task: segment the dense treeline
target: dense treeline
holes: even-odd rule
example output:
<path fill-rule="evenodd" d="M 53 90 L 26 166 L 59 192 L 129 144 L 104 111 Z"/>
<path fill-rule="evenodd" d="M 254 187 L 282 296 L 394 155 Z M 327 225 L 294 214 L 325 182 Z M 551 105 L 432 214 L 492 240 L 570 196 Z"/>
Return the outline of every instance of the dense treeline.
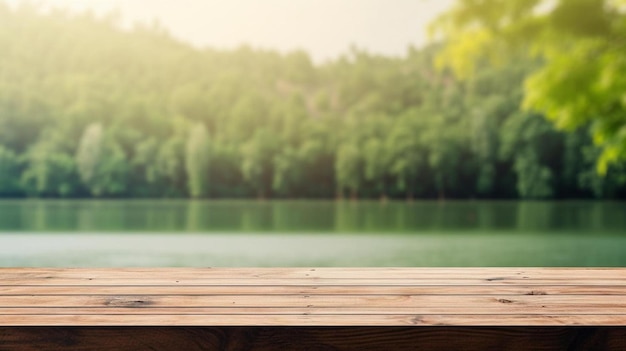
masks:
<path fill-rule="evenodd" d="M 376 197 L 541 198 L 596 197 L 612 198 L 626 195 L 626 165 L 615 162 L 603 177 L 594 168 L 601 151 L 593 145 L 588 126 L 566 134 L 555 130 L 542 116 L 520 110 L 522 80 L 537 63 L 519 59 L 496 68 L 485 65 L 470 79 L 460 82 L 449 73 L 436 70 L 432 62 L 439 48 L 410 49 L 404 58 L 379 57 L 355 48 L 335 61 L 315 66 L 305 52 L 283 54 L 244 47 L 233 51 L 200 50 L 174 39 L 158 26 L 121 30 L 114 17 L 104 18 L 54 11 L 46 14 L 27 4 L 14 9 L 0 3 L 0 196 L 82 197 L 87 196 L 114 197 L 326 197 L 343 196 Z"/>

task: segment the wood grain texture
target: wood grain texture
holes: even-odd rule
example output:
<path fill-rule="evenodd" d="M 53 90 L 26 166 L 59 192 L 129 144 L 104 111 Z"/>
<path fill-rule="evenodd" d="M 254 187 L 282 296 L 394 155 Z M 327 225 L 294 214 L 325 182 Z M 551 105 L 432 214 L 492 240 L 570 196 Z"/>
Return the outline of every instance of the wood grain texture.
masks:
<path fill-rule="evenodd" d="M 491 350 L 535 350 L 539 351 L 558 350 L 580 351 L 585 350 L 626 350 L 626 328 L 616 327 L 522 327 L 517 328 L 503 327 L 360 327 L 206 327 L 129 327 L 125 328 L 105 327 L 30 327 L 26 328 L 2 327 L 0 331 L 0 350 L 37 351 L 41 350 L 96 351 L 131 350 L 141 351 L 184 350 L 188 351 L 215 350 L 247 351 L 290 350 L 328 351 L 339 350 L 353 351 L 382 350 L 421 350 L 425 351 L 456 350 L 474 351 Z"/>
<path fill-rule="evenodd" d="M 626 285 L 626 270 L 619 268 L 587 268 L 583 269 L 565 268 L 356 268 L 349 267 L 345 268 L 157 268 L 117 268 L 113 269 L 93 268 L 52 268 L 48 269 L 28 268 L 3 268 L 0 272 L 0 281 L 15 284 L 57 284 L 61 282 L 101 281 L 105 283 L 111 280 L 116 281 L 143 282 L 158 281 L 170 283 L 183 281 L 204 282 L 234 281 L 245 280 L 251 284 L 286 279 L 293 281 L 303 280 L 310 283 L 317 280 L 332 282 L 337 279 L 344 281 L 357 281 L 361 280 L 382 282 L 395 280 L 410 281 L 477 281 L 481 282 L 516 281 L 553 281 L 565 283 L 588 281 L 616 280 Z"/>
<path fill-rule="evenodd" d="M 626 326 L 626 269 L 616 268 L 290 268 L 176 268 L 88 269 L 0 268 L 0 326 L 72 326 L 95 327 L 118 326 L 294 326 L 421 326 Z"/>

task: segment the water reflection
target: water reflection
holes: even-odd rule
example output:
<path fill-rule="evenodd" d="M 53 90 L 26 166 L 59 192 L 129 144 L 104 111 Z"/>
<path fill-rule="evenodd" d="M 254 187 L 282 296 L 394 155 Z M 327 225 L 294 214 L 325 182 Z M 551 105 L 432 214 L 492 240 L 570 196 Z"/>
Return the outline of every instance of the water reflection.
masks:
<path fill-rule="evenodd" d="M 98 201 L 12 200 L 0 202 L 0 231 L 72 231 L 91 232 L 128 231 L 199 232 L 282 232 L 391 233 L 464 231 L 484 232 L 489 231 L 594 233 L 601 232 L 626 232 L 626 204 L 618 202 L 541 202 L 522 201 L 495 202 L 483 201 L 415 202 L 411 203 L 393 202 L 269 201 L 206 201 L 164 200 L 154 201 L 138 200 L 128 201 L 106 200 Z"/>

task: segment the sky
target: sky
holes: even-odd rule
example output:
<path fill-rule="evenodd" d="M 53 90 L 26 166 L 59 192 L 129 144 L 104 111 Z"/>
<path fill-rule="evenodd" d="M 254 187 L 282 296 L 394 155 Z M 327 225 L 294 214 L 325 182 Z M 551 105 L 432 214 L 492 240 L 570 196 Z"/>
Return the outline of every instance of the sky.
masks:
<path fill-rule="evenodd" d="M 353 45 L 374 53 L 397 56 L 405 54 L 409 45 L 420 47 L 427 42 L 426 25 L 433 19 L 452 4 L 455 0 L 37 0 L 44 6 L 53 6 L 67 8 L 77 11 L 88 9 L 100 14 L 119 9 L 126 26 L 136 22 L 150 23 L 156 20 L 174 36 L 199 47 L 234 48 L 246 44 L 256 48 L 273 49 L 283 52 L 302 49 L 310 53 L 316 63 L 337 57 Z M 4 0 L 12 4 L 18 4 L 20 0 Z"/>

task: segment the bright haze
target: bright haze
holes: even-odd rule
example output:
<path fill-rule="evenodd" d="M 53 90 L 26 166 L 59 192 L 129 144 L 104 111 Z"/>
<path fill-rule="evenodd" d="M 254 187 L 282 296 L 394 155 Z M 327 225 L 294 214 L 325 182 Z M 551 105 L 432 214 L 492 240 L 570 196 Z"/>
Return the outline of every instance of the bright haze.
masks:
<path fill-rule="evenodd" d="M 455 0 L 175 0 L 40 0 L 36 2 L 46 7 L 60 7 L 75 11 L 89 10 L 101 14 L 117 10 L 121 13 L 124 25 L 129 25 L 136 22 L 149 23 L 156 21 L 176 37 L 200 47 L 233 48 L 246 44 L 255 48 L 272 49 L 284 52 L 300 49 L 307 51 L 317 63 L 334 58 L 345 52 L 352 45 L 373 53 L 397 56 L 405 53 L 409 45 L 420 47 L 427 42 L 426 27 L 428 23 L 452 4 Z M 3 0 L 16 5 L 21 0 Z"/>

